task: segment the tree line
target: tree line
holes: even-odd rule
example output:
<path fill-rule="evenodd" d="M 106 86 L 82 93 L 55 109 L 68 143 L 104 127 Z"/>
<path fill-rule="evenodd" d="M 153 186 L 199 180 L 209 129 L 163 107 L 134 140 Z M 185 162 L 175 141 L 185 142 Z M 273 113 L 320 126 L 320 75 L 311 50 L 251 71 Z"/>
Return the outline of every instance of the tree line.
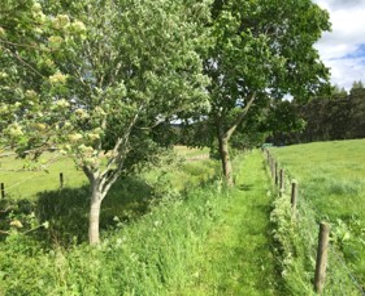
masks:
<path fill-rule="evenodd" d="M 300 131 L 293 132 L 285 131 L 274 132 L 272 137 L 269 137 L 268 141 L 272 141 L 277 145 L 323 141 L 352 139 L 365 138 L 365 89 L 361 81 L 354 83 L 352 88 L 348 94 L 344 89 L 333 88 L 332 95 L 314 98 L 305 104 L 299 104 L 295 101 L 291 102 L 289 107 L 291 113 L 297 117 L 302 119 L 305 123 Z"/>

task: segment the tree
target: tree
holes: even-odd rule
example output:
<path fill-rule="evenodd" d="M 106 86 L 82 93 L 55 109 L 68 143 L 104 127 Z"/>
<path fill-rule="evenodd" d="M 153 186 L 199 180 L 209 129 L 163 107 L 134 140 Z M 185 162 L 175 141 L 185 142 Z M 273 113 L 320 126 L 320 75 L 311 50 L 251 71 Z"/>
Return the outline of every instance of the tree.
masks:
<path fill-rule="evenodd" d="M 266 130 L 270 132 L 272 135 L 273 142 L 277 145 L 285 145 L 290 143 L 289 135 L 296 133 L 301 133 L 304 129 L 306 125 L 306 121 L 302 117 L 299 111 L 299 106 L 293 101 L 284 100 L 282 101 L 277 100 L 271 102 L 269 113 L 266 120 Z"/>
<path fill-rule="evenodd" d="M 355 97 L 358 92 L 361 93 L 364 88 L 364 86 L 361 80 L 358 81 L 354 81 L 352 85 L 352 87 L 350 91 L 351 96 L 352 95 L 355 95 Z"/>
<path fill-rule="evenodd" d="M 348 96 L 348 94 L 345 88 L 343 86 L 342 88 L 336 84 L 337 85 L 332 86 L 331 89 L 331 98 L 338 99 L 342 99 Z"/>
<path fill-rule="evenodd" d="M 352 85 L 352 89 L 363 89 L 364 87 L 364 86 L 361 80 L 357 81 L 354 81 Z"/>
<path fill-rule="evenodd" d="M 322 31 L 330 29 L 328 13 L 309 0 L 291 0 L 280 2 L 270 0 L 258 1 L 230 0 L 226 1 L 215 0 L 212 10 L 212 36 L 213 42 L 205 62 L 205 73 L 210 76 L 212 82 L 208 89 L 211 103 L 211 110 L 207 115 L 211 123 L 212 132 L 218 141 L 221 160 L 224 175 L 229 185 L 233 185 L 232 170 L 229 149 L 229 141 L 248 113 L 255 112 L 261 113 L 268 108 L 271 99 L 281 100 L 286 94 L 304 100 L 314 94 L 326 84 L 328 79 L 328 70 L 319 59 L 319 55 L 313 45 L 320 38 Z"/>
<path fill-rule="evenodd" d="M 42 48 L 47 54 L 46 60 L 38 54 L 35 65 L 39 67 L 46 63 L 53 72 L 47 76 L 42 73 L 38 83 L 22 81 L 19 96 L 2 104 L 3 113 L 7 113 L 7 127 L 3 129 L 5 143 L 16 148 L 19 154 L 27 151 L 29 156 L 35 157 L 50 148 L 56 147 L 63 153 L 73 158 L 77 166 L 81 168 L 89 180 L 91 190 L 89 224 L 89 243 L 94 244 L 99 242 L 99 224 L 101 204 L 111 187 L 121 175 L 131 171 L 154 151 L 157 145 L 154 135 L 154 128 L 165 122 L 181 110 L 198 109 L 206 103 L 205 87 L 208 81 L 202 73 L 202 63 L 199 53 L 204 50 L 206 29 L 202 25 L 208 20 L 209 12 L 206 1 L 180 0 L 93 0 L 71 1 L 44 1 L 43 10 L 46 15 L 51 15 L 47 39 L 41 38 Z M 35 4 L 37 9 L 42 9 L 39 4 Z M 16 77 L 11 73 L 6 73 L 10 77 Z M 26 74 L 31 71 L 24 67 Z"/>

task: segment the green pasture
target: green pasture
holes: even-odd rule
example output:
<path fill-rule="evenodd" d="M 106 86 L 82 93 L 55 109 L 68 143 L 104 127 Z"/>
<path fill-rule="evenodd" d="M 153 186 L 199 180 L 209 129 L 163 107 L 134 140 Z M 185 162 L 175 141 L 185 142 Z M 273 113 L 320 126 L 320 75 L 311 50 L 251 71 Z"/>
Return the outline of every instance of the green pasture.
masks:
<path fill-rule="evenodd" d="M 350 271 L 351 275 L 347 272 L 342 273 L 342 278 L 349 279 L 355 289 L 359 291 L 365 288 L 365 140 L 351 140 L 347 141 L 321 142 L 278 148 L 270 148 L 270 151 L 279 163 L 279 168 L 283 167 L 291 179 L 295 179 L 299 185 L 299 205 L 307 205 L 311 208 L 303 211 L 297 215 L 306 215 L 306 211 L 312 211 L 316 222 L 323 220 L 331 223 L 331 244 L 340 251 L 347 265 L 345 269 Z M 306 237 L 315 239 L 316 234 L 312 233 Z M 328 265 L 333 268 L 333 262 Z M 308 219 L 303 216 L 302 220 Z M 304 223 L 301 228 L 305 228 Z"/>
<path fill-rule="evenodd" d="M 174 151 L 175 151 L 180 155 L 187 158 L 196 157 L 196 156 L 205 155 L 209 154 L 210 149 L 208 147 L 200 148 L 190 148 L 186 146 L 179 145 L 174 147 Z"/>
<path fill-rule="evenodd" d="M 64 183 L 64 187 L 69 188 L 76 188 L 86 184 L 87 183 L 87 179 L 83 172 L 77 169 L 72 160 L 64 156 L 54 153 L 43 155 L 36 164 L 37 166 L 47 162 L 52 159 L 52 163 L 47 166 L 46 170 L 41 169 L 33 170 L 23 169 L 28 164 L 25 160 L 17 158 L 13 156 L 0 158 L 0 182 L 5 184 L 5 189 L 7 197 L 13 199 L 33 199 L 37 193 L 45 191 L 56 190 L 60 189 L 60 173 L 63 173 Z"/>
<path fill-rule="evenodd" d="M 73 161 L 65 156 L 58 154 L 56 152 L 43 154 L 40 158 L 33 166 L 38 168 L 45 163 L 45 169 L 30 170 L 26 168 L 28 164 L 25 160 L 12 156 L 0 158 L 0 183 L 5 183 L 5 188 L 6 196 L 11 199 L 34 199 L 38 193 L 46 191 L 52 191 L 60 189 L 60 173 L 63 173 L 64 184 L 64 188 L 74 189 L 88 184 L 88 180 L 82 171 L 76 167 Z M 197 182 L 201 179 L 208 180 L 214 173 L 216 166 L 208 160 L 205 160 L 199 164 L 189 163 L 181 164 L 183 169 L 174 171 L 173 183 L 179 191 L 190 182 Z M 173 151 L 179 156 L 184 158 L 195 157 L 201 155 L 205 155 L 210 152 L 208 148 L 200 149 L 189 148 L 185 146 L 176 146 Z M 153 180 L 159 177 L 161 170 L 155 168 L 144 174 L 145 178 Z M 186 178 L 186 174 L 192 175 L 194 178 Z M 210 167 L 206 173 L 204 167 Z M 171 171 L 168 167 L 165 171 Z"/>
<path fill-rule="evenodd" d="M 283 148 L 271 148 L 270 150 L 277 159 L 282 167 L 298 181 L 305 197 L 311 201 L 319 214 L 323 216 L 328 216 L 333 219 L 339 218 L 344 220 L 354 217 L 365 222 L 365 140 L 351 140 L 349 141 L 323 142 L 300 145 L 295 145 Z"/>

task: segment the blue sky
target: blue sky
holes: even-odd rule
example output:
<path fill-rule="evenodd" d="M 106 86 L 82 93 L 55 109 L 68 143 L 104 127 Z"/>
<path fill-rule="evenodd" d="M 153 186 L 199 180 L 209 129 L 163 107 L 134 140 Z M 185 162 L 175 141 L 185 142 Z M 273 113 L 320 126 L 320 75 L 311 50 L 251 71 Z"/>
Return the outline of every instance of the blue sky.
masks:
<path fill-rule="evenodd" d="M 332 32 L 327 32 L 323 34 L 322 38 L 316 45 L 325 64 L 331 68 L 332 77 L 331 79 L 332 83 L 350 90 L 353 81 L 361 80 L 365 83 L 365 0 L 314 0 L 322 7 L 329 11 L 332 24 Z"/>

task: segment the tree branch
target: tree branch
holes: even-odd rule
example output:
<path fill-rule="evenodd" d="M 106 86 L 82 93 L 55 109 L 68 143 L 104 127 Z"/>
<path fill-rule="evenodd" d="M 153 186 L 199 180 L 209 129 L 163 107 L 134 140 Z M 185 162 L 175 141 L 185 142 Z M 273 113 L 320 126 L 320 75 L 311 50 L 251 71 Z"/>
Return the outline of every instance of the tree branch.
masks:
<path fill-rule="evenodd" d="M 17 43 L 5 40 L 0 38 L 0 43 L 8 44 L 9 45 L 19 47 L 31 48 L 35 49 L 39 49 L 39 47 L 38 46 L 25 44 Z"/>
<path fill-rule="evenodd" d="M 142 104 L 133 118 L 123 136 L 124 137 L 119 138 L 112 151 L 112 155 L 104 171 L 100 175 L 102 179 L 100 185 L 103 191 L 108 190 L 111 186 L 118 178 L 122 170 L 124 162 L 125 157 L 128 152 L 127 142 L 129 142 L 129 138 L 130 134 L 138 119 L 140 111 L 144 108 L 144 104 Z M 119 161 L 117 168 L 113 173 L 112 171 L 112 167 Z"/>
<path fill-rule="evenodd" d="M 225 134 L 224 137 L 228 139 L 229 140 L 234 132 L 242 121 L 253 104 L 254 101 L 256 97 L 256 92 L 254 92 L 251 96 L 248 103 L 247 104 L 242 110 L 241 112 L 237 117 L 234 123 L 228 130 Z"/>
<path fill-rule="evenodd" d="M 18 54 L 14 53 L 10 50 L 7 48 L 0 45 L 3 48 L 7 51 L 21 63 L 30 69 L 35 73 L 40 76 L 40 77 L 45 78 L 44 75 L 43 75 L 31 65 L 22 59 Z"/>

